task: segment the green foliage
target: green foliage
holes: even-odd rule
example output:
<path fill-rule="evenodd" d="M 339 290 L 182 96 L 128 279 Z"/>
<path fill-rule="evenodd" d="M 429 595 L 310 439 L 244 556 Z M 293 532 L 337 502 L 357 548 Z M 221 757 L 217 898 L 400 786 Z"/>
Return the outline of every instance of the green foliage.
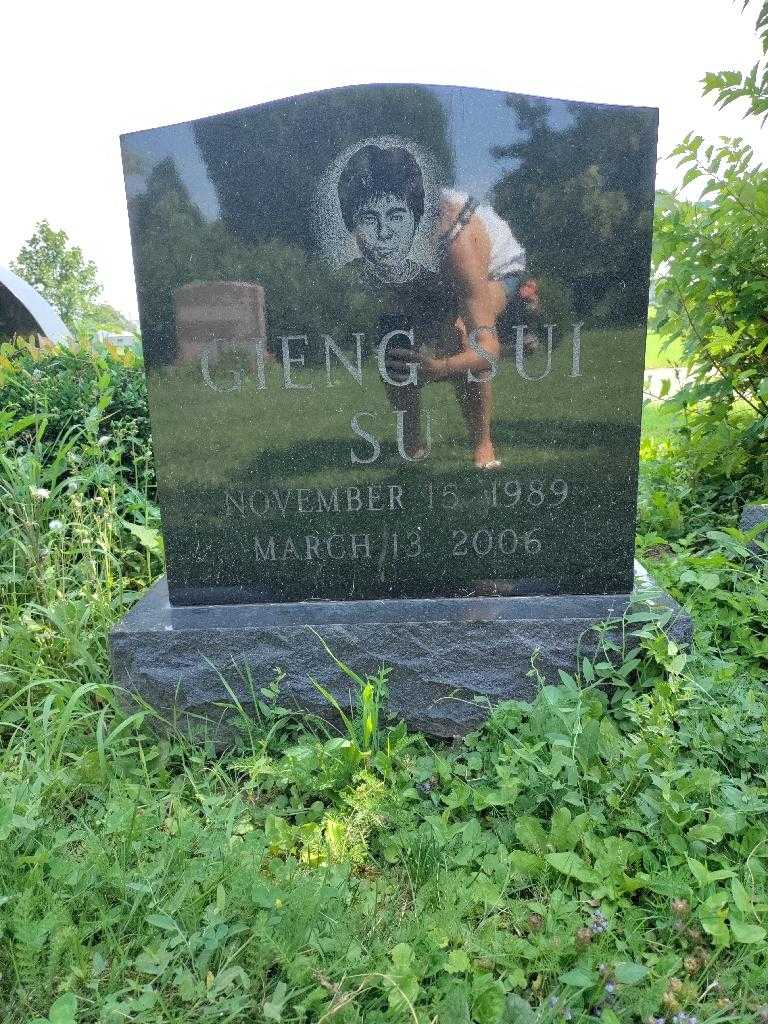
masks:
<path fill-rule="evenodd" d="M 644 111 L 625 111 L 619 124 L 615 112 L 597 108 L 570 107 L 571 123 L 554 127 L 549 120 L 550 104 L 520 97 L 509 97 L 507 101 L 515 116 L 521 140 L 493 150 L 497 159 L 514 159 L 518 164 L 504 175 L 495 188 L 495 207 L 518 231 L 530 256 L 530 270 L 537 275 L 546 275 L 548 292 L 543 301 L 548 313 L 572 306 L 577 314 L 597 326 L 606 326 L 606 318 L 619 306 L 628 323 L 645 317 L 648 296 L 637 261 L 645 259 L 652 197 L 648 194 L 655 128 L 651 117 Z"/>
<path fill-rule="evenodd" d="M 108 304 L 97 302 L 102 290 L 97 278 L 97 268 L 93 262 L 85 260 L 79 247 L 71 246 L 65 231 L 54 231 L 45 219 L 36 225 L 34 233 L 21 249 L 15 261 L 11 263 L 11 269 L 33 286 L 55 307 L 76 338 L 87 342 L 96 331 L 133 332 L 133 326 L 121 313 Z"/>
<path fill-rule="evenodd" d="M 764 125 L 768 110 L 768 62 L 764 59 L 759 61 L 746 73 L 736 70 L 723 71 L 719 73 L 708 73 L 704 79 L 704 96 L 714 91 L 718 108 L 723 108 L 738 100 L 746 100 L 748 115 L 761 117 L 761 125 Z M 764 56 L 768 51 L 768 3 L 764 1 L 759 6 L 756 25 Z M 750 0 L 743 0 L 742 11 L 750 7 Z"/>
<path fill-rule="evenodd" d="M 20 250 L 15 261 L 11 263 L 11 269 L 33 286 L 56 308 L 70 329 L 75 330 L 81 320 L 92 317 L 101 288 L 97 278 L 97 269 L 94 263 L 85 259 L 80 248 L 70 245 L 66 232 L 53 230 L 46 219 L 36 225 L 33 234 Z"/>
<path fill-rule="evenodd" d="M 38 357 L 4 349 L 4 393 L 17 404 L 0 419 L 0 601 L 0 1016 L 11 1024 L 159 1024 L 174 1021 L 550 1024 L 599 1016 L 608 1024 L 691 1014 L 703 1022 L 751 1021 L 768 998 L 768 835 L 765 822 L 768 805 L 768 610 L 763 561 L 753 559 L 731 518 L 705 512 L 668 534 L 669 509 L 649 499 L 666 488 L 659 468 L 669 450 L 646 439 L 640 553 L 697 619 L 697 646 L 685 653 L 660 632 L 655 614 L 641 607 L 626 624 L 631 643 L 606 632 L 604 656 L 541 691 L 535 703 L 499 705 L 481 730 L 453 744 L 430 742 L 386 720 L 386 671 L 365 680 L 337 661 L 353 692 L 341 734 L 280 706 L 280 678 L 256 680 L 260 701 L 239 749 L 222 756 L 173 734 L 158 739 L 148 711 L 126 716 L 110 683 L 104 640 L 110 625 L 160 569 L 157 510 L 127 468 L 118 444 L 99 445 L 104 428 L 115 438 L 131 416 L 109 418 L 115 391 L 126 384 L 112 358 L 60 353 Z M 39 409 L 12 377 L 38 371 Z M 94 384 L 83 416 L 75 380 L 88 374 Z"/>
<path fill-rule="evenodd" d="M 703 185 L 699 202 L 684 201 L 662 192 L 657 205 L 654 262 L 658 276 L 656 294 L 658 332 L 665 341 L 682 344 L 684 361 L 692 372 L 692 381 L 672 400 L 675 406 L 686 410 L 687 441 L 699 450 L 698 478 L 710 480 L 719 475 L 726 491 L 734 481 L 747 481 L 741 493 L 766 492 L 768 430 L 768 242 L 768 173 L 755 163 L 751 149 L 742 140 L 722 138 L 718 144 L 709 144 L 691 132 L 673 153 L 686 168 L 683 186 L 698 180 Z M 757 95 L 758 85 L 753 73 L 738 87 L 730 71 L 719 76 L 707 75 L 705 92 L 715 91 L 721 106 L 749 93 L 753 98 L 748 114 L 767 109 Z M 767 7 L 762 5 L 759 24 L 765 42 Z"/>
<path fill-rule="evenodd" d="M 0 343 L 0 406 L 12 422 L 21 423 L 33 415 L 42 432 L 41 441 L 49 447 L 73 429 L 83 425 L 114 453 L 120 447 L 120 461 L 127 474 L 140 480 L 140 485 L 149 495 L 154 495 L 154 472 L 149 456 L 150 428 L 143 368 L 139 359 L 129 351 L 109 347 L 100 354 L 87 345 L 73 348 L 61 346 L 41 350 L 19 338 L 16 342 Z"/>

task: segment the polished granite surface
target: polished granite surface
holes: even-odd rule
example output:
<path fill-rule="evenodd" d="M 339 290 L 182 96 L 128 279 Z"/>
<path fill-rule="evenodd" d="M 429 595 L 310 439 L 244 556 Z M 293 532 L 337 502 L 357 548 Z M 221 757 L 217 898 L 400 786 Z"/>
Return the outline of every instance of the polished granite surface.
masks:
<path fill-rule="evenodd" d="M 656 140 L 655 110 L 555 101 L 465 88 L 378 85 L 349 87 L 296 97 L 196 121 L 127 135 L 122 140 L 171 603 L 192 605 L 629 592 L 631 583 Z"/>

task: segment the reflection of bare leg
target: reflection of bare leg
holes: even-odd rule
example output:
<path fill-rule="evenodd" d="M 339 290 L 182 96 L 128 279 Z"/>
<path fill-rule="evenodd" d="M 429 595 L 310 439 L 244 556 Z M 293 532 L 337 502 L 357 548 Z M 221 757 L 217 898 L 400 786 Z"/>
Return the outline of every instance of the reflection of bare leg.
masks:
<path fill-rule="evenodd" d="M 420 388 L 412 386 L 398 387 L 387 385 L 387 392 L 392 407 L 397 411 L 403 411 L 403 442 L 406 453 L 412 458 L 425 449 L 421 431 L 421 411 Z"/>
<path fill-rule="evenodd" d="M 490 382 L 470 382 L 463 377 L 454 381 L 457 399 L 468 427 L 473 451 L 473 461 L 477 467 L 485 466 L 495 461 L 496 457 L 491 435 L 492 401 L 492 386 Z M 496 282 L 489 282 L 489 289 L 497 289 L 490 292 L 497 316 L 502 312 L 506 303 L 506 295 L 501 285 Z M 459 350 L 467 347 L 467 329 L 461 317 L 455 321 Z"/>
<path fill-rule="evenodd" d="M 492 401 L 492 387 L 490 382 L 482 382 L 474 383 L 461 380 L 455 383 L 456 396 L 469 429 L 473 452 L 474 465 L 483 466 L 493 461 L 496 457 L 491 435 Z"/>

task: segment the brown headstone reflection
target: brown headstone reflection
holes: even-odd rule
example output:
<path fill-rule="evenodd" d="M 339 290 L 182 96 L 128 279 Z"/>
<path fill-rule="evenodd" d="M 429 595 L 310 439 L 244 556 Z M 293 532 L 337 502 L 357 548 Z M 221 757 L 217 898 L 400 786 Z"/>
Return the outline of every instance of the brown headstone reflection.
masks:
<path fill-rule="evenodd" d="M 177 363 L 199 362 L 206 349 L 214 363 L 223 355 L 234 350 L 242 357 L 244 353 L 251 370 L 255 372 L 257 368 L 256 346 L 266 341 L 265 289 L 260 285 L 250 282 L 225 281 L 221 282 L 194 282 L 179 287 L 174 293 L 177 345 Z"/>

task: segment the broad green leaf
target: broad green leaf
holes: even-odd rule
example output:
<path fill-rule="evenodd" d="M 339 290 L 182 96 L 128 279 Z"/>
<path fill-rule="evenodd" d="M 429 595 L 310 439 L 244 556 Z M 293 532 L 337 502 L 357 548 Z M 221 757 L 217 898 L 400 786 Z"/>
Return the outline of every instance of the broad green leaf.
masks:
<path fill-rule="evenodd" d="M 516 835 L 521 844 L 529 853 L 540 854 L 545 852 L 547 841 L 547 833 L 539 820 L 530 816 L 522 816 L 515 822 L 514 829 Z"/>
<path fill-rule="evenodd" d="M 729 869 L 720 869 L 716 871 L 710 871 L 708 876 L 710 882 L 724 880 L 734 877 L 734 872 Z"/>
<path fill-rule="evenodd" d="M 522 850 L 512 850 L 509 855 L 509 864 L 512 871 L 518 874 L 534 877 L 542 872 L 544 865 L 544 861 L 542 857 Z"/>
<path fill-rule="evenodd" d="M 723 946 L 728 946 L 730 943 L 730 933 L 728 927 L 723 919 L 717 915 L 703 915 L 700 919 L 703 928 L 712 938 L 716 945 Z"/>
<path fill-rule="evenodd" d="M 711 916 L 728 904 L 729 899 L 729 895 L 727 891 L 723 889 L 717 889 L 709 895 L 702 905 L 700 913 L 706 916 Z"/>
<path fill-rule="evenodd" d="M 208 996 L 212 1000 L 218 995 L 226 991 L 232 987 L 238 981 L 245 992 L 250 984 L 250 980 L 248 976 L 241 966 L 237 965 L 232 965 L 219 971 L 215 978 L 214 982 L 208 991 Z"/>
<path fill-rule="evenodd" d="M 529 1003 L 519 995 L 513 993 L 507 996 L 504 1018 L 504 1024 L 536 1024 L 536 1015 L 533 1009 Z"/>
<path fill-rule="evenodd" d="M 128 521 L 123 522 L 128 531 L 138 539 L 143 546 L 153 553 L 162 554 L 162 538 L 159 530 Z"/>
<path fill-rule="evenodd" d="M 476 1024 L 501 1024 L 505 1003 L 505 993 L 501 983 L 488 974 L 474 976 L 472 983 L 472 1017 Z"/>
<path fill-rule="evenodd" d="M 752 914 L 754 910 L 752 902 L 744 886 L 735 876 L 731 881 L 731 890 L 735 906 L 744 914 Z"/>
<path fill-rule="evenodd" d="M 391 959 L 397 971 L 405 973 L 409 970 L 415 958 L 414 950 L 406 943 L 398 943 L 391 951 Z"/>
<path fill-rule="evenodd" d="M 688 833 L 688 838 L 694 841 L 702 841 L 706 842 L 717 843 L 722 840 L 724 833 L 722 828 L 716 824 L 706 823 L 692 827 Z"/>
<path fill-rule="evenodd" d="M 163 947 L 159 947 L 145 950 L 137 956 L 134 962 L 136 969 L 144 973 L 159 976 L 163 974 L 169 963 L 172 955 Z"/>
<path fill-rule="evenodd" d="M 730 926 L 735 940 L 740 943 L 749 944 L 762 942 L 766 936 L 766 931 L 763 927 L 732 917 L 730 919 Z"/>
<path fill-rule="evenodd" d="M 616 980 L 620 983 L 630 985 L 635 985 L 645 978 L 650 971 L 646 966 L 632 962 L 618 962 L 615 967 L 615 974 Z"/>
<path fill-rule="evenodd" d="M 705 865 L 699 861 L 691 857 L 687 857 L 686 859 L 691 872 L 699 885 L 703 887 L 709 883 L 709 873 Z"/>
<path fill-rule="evenodd" d="M 49 1012 L 49 1020 L 50 1024 L 76 1024 L 77 1000 L 75 994 L 70 991 L 59 996 L 52 1005 Z"/>
<path fill-rule="evenodd" d="M 14 423 L 4 429 L 3 434 L 5 440 L 8 440 L 29 427 L 36 422 L 37 417 L 33 414 L 28 415 L 20 418 Z"/>
<path fill-rule="evenodd" d="M 444 966 L 444 970 L 450 974 L 464 973 L 470 971 L 470 961 L 466 952 L 462 949 L 455 949 L 450 951 Z"/>
<path fill-rule="evenodd" d="M 683 178 L 682 187 L 684 187 L 691 183 L 694 180 L 701 176 L 703 172 L 697 167 L 691 167 L 686 173 Z"/>
<path fill-rule="evenodd" d="M 265 1020 L 276 1021 L 282 1021 L 283 1017 L 283 1011 L 287 997 L 287 988 L 286 984 L 282 982 L 278 982 L 271 996 L 262 1004 L 262 1012 Z"/>
<path fill-rule="evenodd" d="M 471 1024 L 469 998 L 469 987 L 465 981 L 456 981 L 447 990 L 439 1003 L 438 1012 L 438 1020 L 443 1024 Z"/>
<path fill-rule="evenodd" d="M 586 883 L 593 883 L 598 881 L 598 876 L 579 855 L 572 851 L 549 853 L 544 859 L 555 869 L 565 875 Z"/>
<path fill-rule="evenodd" d="M 178 927 L 175 921 L 168 915 L 164 913 L 147 915 L 145 919 L 148 924 L 173 932 L 178 931 Z"/>
<path fill-rule="evenodd" d="M 572 815 L 567 807 L 561 806 L 555 812 L 551 820 L 550 837 L 551 842 L 557 851 L 571 850 L 578 840 L 578 836 L 572 834 L 571 829 Z"/>
<path fill-rule="evenodd" d="M 585 988 L 589 987 L 597 982 L 598 978 L 597 974 L 585 968 L 574 968 L 561 976 L 559 980 L 563 984 L 571 987 L 580 988 Z"/>

